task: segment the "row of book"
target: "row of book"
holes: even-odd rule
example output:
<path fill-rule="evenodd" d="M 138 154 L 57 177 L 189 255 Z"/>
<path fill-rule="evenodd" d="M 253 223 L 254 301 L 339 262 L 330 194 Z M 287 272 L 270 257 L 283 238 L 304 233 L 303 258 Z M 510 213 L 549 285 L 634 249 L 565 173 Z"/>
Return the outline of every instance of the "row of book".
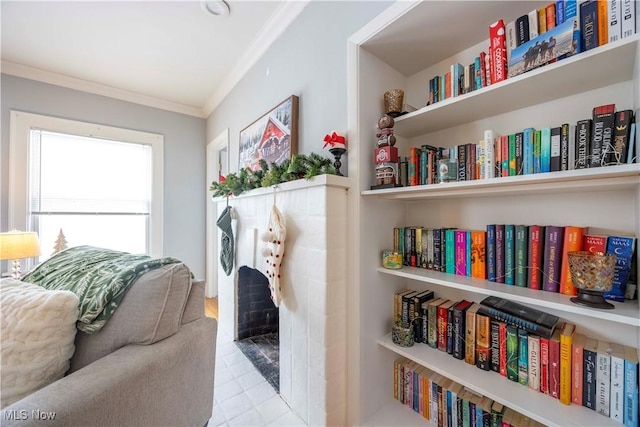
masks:
<path fill-rule="evenodd" d="M 410 158 L 401 159 L 399 167 L 400 184 L 409 186 L 523 175 L 636 163 L 635 132 L 635 118 L 632 110 L 616 111 L 615 103 L 593 107 L 592 118 L 578 121 L 575 125 L 566 123 L 559 126 L 536 129 L 530 127 L 511 134 L 501 135 L 492 130 L 485 130 L 483 137 L 478 143 L 467 143 L 447 148 L 425 145 L 410 148 Z M 446 167 L 437 167 L 443 163 Z"/>
<path fill-rule="evenodd" d="M 532 390 L 549 395 L 568 405 L 572 403 L 583 406 L 630 426 L 638 426 L 638 351 L 633 347 L 591 339 L 577 332 L 574 324 L 562 321 L 556 316 L 504 299 L 492 296 L 484 299 L 479 303 L 466 300 L 457 301 L 436 297 L 432 291 L 403 290 L 394 295 L 394 318 L 413 325 L 415 341 L 447 353 L 460 360 L 486 371 L 493 371 Z"/>
<path fill-rule="evenodd" d="M 539 290 L 562 293 L 568 295 L 577 295 L 577 290 L 573 284 L 568 265 L 568 252 L 585 250 L 595 253 L 616 254 L 616 266 L 612 289 L 604 294 L 605 298 L 617 301 L 636 298 L 635 265 L 637 258 L 635 237 L 612 235 L 607 236 L 591 233 L 587 227 L 502 224 L 488 224 L 485 230 L 472 230 L 452 228 L 425 228 L 414 226 L 394 228 L 393 243 L 394 252 L 402 253 L 403 265 L 424 268 L 437 271 Z"/>
<path fill-rule="evenodd" d="M 531 419 L 516 411 L 477 393 L 404 357 L 397 359 L 394 363 L 394 398 L 420 414 L 434 425 L 445 427 L 509 427 L 542 426 L 543 424 Z"/>
<path fill-rule="evenodd" d="M 581 1 L 578 8 L 577 0 L 559 0 L 532 11 L 506 24 L 501 19 L 489 26 L 489 45 L 488 52 L 480 52 L 471 64 L 464 66 L 459 63 L 453 64 L 447 73 L 436 76 L 429 80 L 429 98 L 428 105 L 456 96 L 462 95 L 544 65 L 635 34 L 635 19 L 636 9 L 634 0 L 595 0 Z"/>

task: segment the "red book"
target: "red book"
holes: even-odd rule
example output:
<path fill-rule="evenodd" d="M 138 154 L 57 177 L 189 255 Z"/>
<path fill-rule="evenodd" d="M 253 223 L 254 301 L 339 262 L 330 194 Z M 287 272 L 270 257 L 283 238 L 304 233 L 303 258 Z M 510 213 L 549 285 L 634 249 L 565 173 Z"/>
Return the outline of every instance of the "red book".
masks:
<path fill-rule="evenodd" d="M 491 82 L 494 84 L 504 80 L 507 78 L 507 66 L 506 41 L 505 25 L 503 20 L 501 19 L 490 25 L 489 29 L 490 35 L 491 60 L 493 64 L 491 68 Z"/>
<path fill-rule="evenodd" d="M 592 253 L 602 253 L 602 254 L 606 253 L 606 248 L 607 238 L 608 237 L 604 236 L 585 234 L 583 239 L 583 250 L 588 251 Z"/>
<path fill-rule="evenodd" d="M 485 63 L 486 53 L 481 51 L 479 55 L 480 59 L 480 64 L 481 69 L 480 71 L 482 88 L 488 86 L 486 79 L 486 69 L 484 65 Z"/>
<path fill-rule="evenodd" d="M 455 274 L 457 275 L 466 276 L 466 251 L 467 235 L 466 230 L 455 230 Z"/>
<path fill-rule="evenodd" d="M 445 99 L 451 98 L 452 94 L 452 77 L 451 72 L 447 72 L 445 75 Z"/>
<path fill-rule="evenodd" d="M 420 158 L 420 148 L 416 147 L 412 147 L 410 150 L 409 169 L 409 186 L 416 186 L 419 184 Z"/>
<path fill-rule="evenodd" d="M 556 26 L 556 16 L 555 3 L 552 3 L 546 6 L 546 31 L 549 31 Z"/>
<path fill-rule="evenodd" d="M 455 301 L 449 300 L 444 303 L 439 305 L 437 309 L 437 323 L 438 345 L 438 349 L 442 351 L 447 351 L 447 335 L 448 313 L 449 308 L 454 305 Z"/>
<path fill-rule="evenodd" d="M 560 280 L 559 288 L 559 292 L 566 295 L 577 295 L 577 289 L 573 284 L 569 269 L 568 256 L 568 252 L 581 251 L 583 247 L 585 228 L 572 226 L 566 226 L 564 232 Z"/>
<path fill-rule="evenodd" d="M 572 393 L 571 391 L 572 402 L 577 405 L 582 406 L 583 400 L 582 396 L 583 384 L 583 351 L 586 338 L 583 334 L 576 333 L 573 340 L 572 347 L 572 356 L 571 360 L 572 366 Z"/>
<path fill-rule="evenodd" d="M 527 287 L 538 290 L 542 288 L 542 266 L 544 242 L 544 227 L 537 225 L 529 225 L 528 254 L 528 264 Z"/>
<path fill-rule="evenodd" d="M 557 327 L 549 342 L 549 360 L 548 365 L 549 371 L 548 375 L 549 379 L 549 393 L 553 398 L 559 399 L 560 385 L 560 339 L 561 327 Z"/>
<path fill-rule="evenodd" d="M 500 348 L 500 355 L 499 368 L 500 375 L 506 377 L 507 373 L 506 372 L 506 352 L 507 330 L 507 326 L 505 322 L 500 322 L 499 337 L 500 345 L 499 350 Z"/>
<path fill-rule="evenodd" d="M 502 168 L 501 166 L 502 172 L 502 177 L 509 177 L 509 139 L 508 135 L 502 135 L 501 138 L 501 148 Z"/>
<path fill-rule="evenodd" d="M 549 394 L 549 339 L 543 338 L 541 336 L 540 341 L 540 391 L 546 394 Z"/>

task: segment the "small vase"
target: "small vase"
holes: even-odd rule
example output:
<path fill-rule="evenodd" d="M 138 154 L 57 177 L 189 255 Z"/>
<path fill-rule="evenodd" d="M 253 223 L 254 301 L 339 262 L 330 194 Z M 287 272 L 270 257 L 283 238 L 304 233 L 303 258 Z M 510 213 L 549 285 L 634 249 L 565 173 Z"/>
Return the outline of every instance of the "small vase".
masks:
<path fill-rule="evenodd" d="M 342 155 L 346 152 L 346 148 L 339 148 L 335 147 L 337 148 L 332 148 L 328 150 L 333 154 L 335 159 L 334 166 L 337 172 L 338 177 L 339 176 L 345 176 L 341 173 L 340 169 L 342 165 L 341 160 Z"/>

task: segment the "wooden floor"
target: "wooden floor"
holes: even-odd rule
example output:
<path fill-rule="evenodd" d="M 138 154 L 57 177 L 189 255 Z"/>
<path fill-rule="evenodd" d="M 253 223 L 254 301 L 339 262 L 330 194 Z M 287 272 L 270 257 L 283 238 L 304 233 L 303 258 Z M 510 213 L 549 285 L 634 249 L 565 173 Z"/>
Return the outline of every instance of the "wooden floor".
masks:
<path fill-rule="evenodd" d="M 211 317 L 217 319 L 218 319 L 218 299 L 216 298 L 206 298 L 205 301 L 205 314 L 207 317 Z"/>

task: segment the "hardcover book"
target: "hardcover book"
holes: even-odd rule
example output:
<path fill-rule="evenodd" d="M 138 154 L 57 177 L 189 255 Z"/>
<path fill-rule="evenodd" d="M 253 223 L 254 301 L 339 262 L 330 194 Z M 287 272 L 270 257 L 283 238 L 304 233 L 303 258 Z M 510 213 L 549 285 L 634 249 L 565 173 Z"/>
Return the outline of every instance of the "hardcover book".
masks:
<path fill-rule="evenodd" d="M 615 104 L 608 104 L 595 107 L 593 110 L 593 118 L 590 160 L 589 167 L 597 167 L 606 165 L 606 160 L 608 153 L 612 148 L 613 136 L 613 130 L 615 118 Z"/>
<path fill-rule="evenodd" d="M 529 356 L 528 343 L 528 335 L 526 331 L 522 329 L 518 329 L 518 382 L 522 385 L 528 386 L 528 360 Z"/>
<path fill-rule="evenodd" d="M 490 341 L 491 339 L 490 348 L 490 370 L 496 372 L 500 372 L 500 322 L 491 319 L 490 324 Z"/>
<path fill-rule="evenodd" d="M 564 235 L 564 227 L 554 226 L 545 226 L 545 240 L 543 260 L 543 270 L 542 289 L 551 292 L 559 292 L 559 285 L 561 269 L 562 252 Z"/>
<path fill-rule="evenodd" d="M 473 303 L 467 300 L 463 300 L 454 306 L 452 311 L 453 313 L 453 349 L 452 353 L 454 358 L 459 359 L 465 359 L 465 355 L 466 347 L 465 343 L 466 331 L 466 311 Z"/>
<path fill-rule="evenodd" d="M 527 287 L 538 290 L 542 288 L 542 275 L 543 271 L 542 266 L 544 242 L 544 227 L 537 225 L 531 225 L 528 229 L 529 234 L 528 239 L 528 262 Z"/>
<path fill-rule="evenodd" d="M 541 337 L 540 342 L 540 363 L 541 367 L 540 372 L 540 392 L 547 394 L 549 394 L 549 339 Z"/>
<path fill-rule="evenodd" d="M 438 346 L 438 306 L 448 300 L 441 298 L 436 299 L 428 302 L 428 342 L 427 342 L 430 347 L 437 348 Z"/>
<path fill-rule="evenodd" d="M 481 305 L 476 316 L 476 366 L 484 370 L 490 370 L 490 317 L 479 312 Z"/>
<path fill-rule="evenodd" d="M 507 361 L 506 365 L 507 373 L 507 378 L 512 381 L 518 382 L 518 363 L 519 359 L 518 354 L 518 328 L 509 324 L 507 327 L 507 336 L 506 347 Z"/>
<path fill-rule="evenodd" d="M 638 367 L 639 363 L 638 356 L 638 351 L 636 348 L 628 346 L 624 346 L 625 369 L 624 378 L 624 423 L 626 427 L 637 426 L 639 421 L 638 410 L 639 398 Z"/>
<path fill-rule="evenodd" d="M 582 33 L 581 42 L 582 50 L 585 51 L 592 49 L 598 46 L 598 27 L 597 18 L 598 20 L 597 4 L 597 0 L 587 0 L 580 4 L 579 9 L 580 23 L 581 35 Z"/>
<path fill-rule="evenodd" d="M 479 305 L 478 303 L 474 302 L 467 310 L 465 314 L 466 319 L 465 324 L 465 362 L 472 365 L 475 365 L 475 351 L 476 329 L 476 316 Z"/>
<path fill-rule="evenodd" d="M 533 335 L 528 335 L 528 385 L 532 390 L 539 391 L 540 385 L 540 337 Z"/>
<path fill-rule="evenodd" d="M 552 334 L 559 320 L 557 316 L 540 311 L 512 301 L 493 296 L 489 296 L 481 301 L 478 313 L 486 315 L 498 320 L 514 326 L 523 328 L 528 332 L 542 337 L 549 338 Z"/>
<path fill-rule="evenodd" d="M 611 343 L 611 358 L 610 401 L 610 418 L 611 418 L 620 423 L 624 422 L 623 410 L 624 406 L 624 349 L 623 345 L 615 343 Z"/>
<path fill-rule="evenodd" d="M 604 293 L 604 298 L 616 301 L 624 301 L 627 284 L 629 280 L 635 245 L 635 237 L 613 236 L 609 236 L 607 240 L 607 249 L 606 253 L 616 255 L 616 263 L 612 289 Z"/>
<path fill-rule="evenodd" d="M 447 301 L 439 305 L 437 311 L 437 318 L 438 350 L 446 352 L 447 350 L 447 332 L 448 314 L 449 308 L 456 302 L 452 300 L 447 300 Z"/>
<path fill-rule="evenodd" d="M 505 249 L 504 254 L 505 284 L 510 285 L 514 285 L 515 275 L 515 226 L 511 224 L 504 225 L 505 233 L 504 245 Z"/>
<path fill-rule="evenodd" d="M 561 170 L 561 127 L 553 127 L 550 131 L 550 171 L 552 172 Z"/>
<path fill-rule="evenodd" d="M 571 359 L 572 369 L 572 388 L 571 393 L 572 403 L 582 406 L 583 402 L 582 398 L 583 382 L 583 351 L 586 339 L 586 336 L 580 333 L 575 333 L 572 344 L 572 355 Z"/>
<path fill-rule="evenodd" d="M 496 249 L 495 253 L 496 259 L 496 283 L 504 283 L 505 281 L 504 247 L 504 224 L 495 224 L 496 232 Z"/>
<path fill-rule="evenodd" d="M 496 282 L 496 265 L 495 261 L 496 247 L 496 228 L 495 224 L 487 224 L 486 239 L 486 250 L 487 272 L 487 278 L 489 281 Z"/>
<path fill-rule="evenodd" d="M 549 340 L 549 361 L 548 365 L 549 371 L 549 393 L 553 398 L 559 399 L 560 391 L 560 340 L 561 328 L 557 328 L 552 336 Z"/>
<path fill-rule="evenodd" d="M 596 405 L 596 412 L 609 417 L 610 406 L 611 368 L 611 347 L 609 343 L 604 341 L 598 341 L 597 351 L 596 374 L 596 397 L 595 401 Z"/>
<path fill-rule="evenodd" d="M 586 119 L 577 122 L 576 129 L 576 160 L 575 169 L 579 169 L 588 168 L 590 163 L 591 143 L 591 135 L 592 119 Z"/>
<path fill-rule="evenodd" d="M 577 289 L 573 284 L 569 268 L 568 256 L 568 252 L 577 251 L 581 251 L 583 247 L 585 228 L 573 226 L 566 226 L 564 230 L 560 280 L 559 288 L 559 292 L 566 295 L 577 295 Z"/>
<path fill-rule="evenodd" d="M 606 236 L 602 236 L 589 234 L 585 234 L 583 242 L 583 250 L 588 251 L 595 254 L 602 254 L 606 252 L 606 248 L 607 238 Z"/>
<path fill-rule="evenodd" d="M 491 65 L 491 82 L 494 84 L 504 80 L 507 78 L 507 66 L 506 43 L 505 25 L 503 20 L 500 19 L 489 26 Z"/>
<path fill-rule="evenodd" d="M 527 254 L 528 246 L 528 227 L 525 225 L 515 225 L 515 276 L 514 283 L 516 286 L 525 287 L 527 286 L 527 264 L 528 258 Z"/>
<path fill-rule="evenodd" d="M 596 379 L 597 357 L 598 340 L 588 338 L 585 342 L 583 350 L 583 406 L 593 410 L 596 410 Z"/>
<path fill-rule="evenodd" d="M 571 395 L 572 385 L 571 381 L 572 367 L 571 361 L 572 359 L 572 344 L 575 331 L 575 325 L 570 323 L 565 323 L 560 334 L 560 373 L 559 396 L 560 402 L 566 405 L 571 404 Z"/>
<path fill-rule="evenodd" d="M 613 137 L 613 141 L 612 145 L 607 152 L 606 165 L 616 165 L 625 164 L 627 161 L 629 145 L 630 130 L 633 119 L 633 110 L 623 110 L 615 113 Z"/>

